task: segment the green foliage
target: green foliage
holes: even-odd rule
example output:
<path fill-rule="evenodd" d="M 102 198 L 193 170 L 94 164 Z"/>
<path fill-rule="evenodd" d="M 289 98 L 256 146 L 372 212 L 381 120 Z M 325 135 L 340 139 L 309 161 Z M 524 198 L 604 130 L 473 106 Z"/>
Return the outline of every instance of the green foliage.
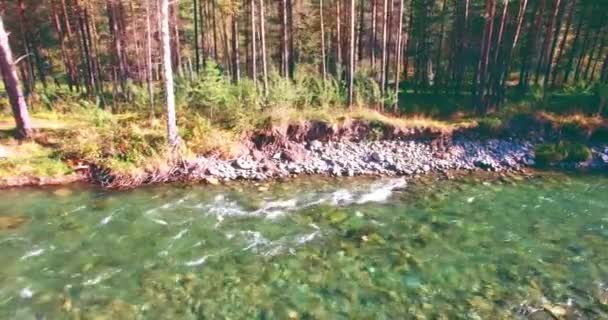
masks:
<path fill-rule="evenodd" d="M 503 122 L 501 119 L 494 117 L 486 117 L 478 120 L 478 129 L 479 133 L 483 136 L 490 137 L 498 135 L 503 131 L 504 127 Z"/>
<path fill-rule="evenodd" d="M 579 122 L 575 121 L 570 121 L 561 125 L 560 129 L 562 137 L 569 139 L 576 140 L 585 140 L 589 137 L 590 133 L 588 128 L 583 124 Z"/>
<path fill-rule="evenodd" d="M 583 162 L 592 158 L 592 152 L 585 144 L 565 142 L 561 142 L 556 144 L 541 144 L 536 147 L 535 152 L 536 161 L 540 164 L 555 164 L 563 161 L 568 162 Z"/>

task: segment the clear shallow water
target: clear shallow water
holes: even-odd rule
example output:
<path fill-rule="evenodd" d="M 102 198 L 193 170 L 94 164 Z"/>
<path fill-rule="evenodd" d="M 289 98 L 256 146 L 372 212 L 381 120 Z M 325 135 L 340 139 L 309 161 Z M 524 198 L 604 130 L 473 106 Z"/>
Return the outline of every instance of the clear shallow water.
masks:
<path fill-rule="evenodd" d="M 0 195 L 0 217 L 23 217 L 26 222 L 0 230 L 0 319 L 205 319 L 209 318 L 260 319 L 513 319 L 520 304 L 557 306 L 571 299 L 584 319 L 608 319 L 608 311 L 600 285 L 608 280 L 608 177 L 579 177 L 551 175 L 529 180 L 514 179 L 487 181 L 424 181 L 408 185 L 400 179 L 302 180 L 282 184 L 217 187 L 200 186 L 147 188 L 126 192 L 64 189 L 3 191 Z"/>

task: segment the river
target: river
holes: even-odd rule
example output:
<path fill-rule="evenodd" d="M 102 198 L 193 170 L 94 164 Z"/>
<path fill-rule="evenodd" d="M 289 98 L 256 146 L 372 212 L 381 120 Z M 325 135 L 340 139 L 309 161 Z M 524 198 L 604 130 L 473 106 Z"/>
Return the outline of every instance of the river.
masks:
<path fill-rule="evenodd" d="M 0 319 L 442 319 L 512 319 L 543 307 L 557 314 L 565 310 L 586 319 L 608 319 L 608 178 L 604 176 L 576 176 L 561 174 L 543 174 L 533 178 L 514 177 L 499 179 L 467 177 L 451 181 L 428 178 L 412 182 L 397 178 L 365 178 L 347 179 L 305 178 L 283 183 L 253 184 L 234 183 L 227 186 L 158 186 L 120 192 L 105 191 L 79 186 L 56 189 L 25 189 L 3 190 L 0 197 L 0 271 Z"/>

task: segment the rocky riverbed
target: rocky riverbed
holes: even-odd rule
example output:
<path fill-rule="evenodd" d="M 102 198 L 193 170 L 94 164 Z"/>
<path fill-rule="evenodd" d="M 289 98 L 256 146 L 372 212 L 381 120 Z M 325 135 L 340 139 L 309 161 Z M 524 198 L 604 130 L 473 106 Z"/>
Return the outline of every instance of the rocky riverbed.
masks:
<path fill-rule="evenodd" d="M 474 140 L 463 138 L 458 138 L 446 144 L 425 139 L 415 140 L 345 141 L 336 141 L 322 142 L 317 140 L 301 143 L 289 143 L 286 147 L 266 152 L 254 150 L 233 160 L 223 160 L 201 157 L 193 166 L 194 170 L 190 172 L 191 177 L 206 180 L 212 183 L 224 180 L 263 180 L 305 174 L 313 175 L 348 176 L 370 175 L 409 176 L 430 173 L 447 173 L 457 170 L 479 170 L 499 172 L 516 171 L 535 166 L 534 151 L 535 142 L 513 139 Z M 608 168 L 608 147 L 592 147 L 593 159 L 585 163 L 563 164 L 564 168 L 580 168 L 597 169 Z"/>

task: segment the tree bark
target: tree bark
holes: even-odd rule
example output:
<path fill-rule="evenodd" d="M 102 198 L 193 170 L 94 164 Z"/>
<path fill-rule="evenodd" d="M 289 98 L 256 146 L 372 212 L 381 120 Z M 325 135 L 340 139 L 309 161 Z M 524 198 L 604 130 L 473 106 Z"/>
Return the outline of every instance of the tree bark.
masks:
<path fill-rule="evenodd" d="M 179 143 L 179 139 L 177 129 L 175 109 L 175 102 L 173 76 L 172 64 L 171 39 L 171 34 L 169 22 L 170 17 L 169 12 L 169 0 L 160 0 L 161 8 L 160 7 L 161 16 L 159 17 L 161 21 L 161 28 L 160 33 L 162 46 L 163 66 L 167 120 L 167 133 L 169 146 L 174 150 L 175 150 Z"/>
<path fill-rule="evenodd" d="M 266 39 L 265 20 L 266 20 L 264 0 L 259 0 L 260 12 L 260 23 L 261 45 L 262 62 L 263 82 L 264 92 L 266 96 L 268 93 L 268 69 L 267 64 L 266 43 Z"/>
<path fill-rule="evenodd" d="M 381 71 L 381 76 L 380 85 L 383 96 L 385 92 L 387 79 L 386 69 L 387 61 L 387 48 L 388 36 L 387 32 L 388 32 L 387 28 L 388 16 L 388 0 L 383 0 L 383 10 L 382 17 L 383 15 L 382 24 L 383 22 L 382 29 L 383 29 L 382 34 L 382 48 Z M 384 102 L 382 106 L 384 109 Z"/>
<path fill-rule="evenodd" d="M 254 83 L 257 87 L 257 40 L 256 33 L 255 10 L 255 0 L 250 0 L 251 17 L 251 21 L 252 55 L 252 78 Z"/>
<path fill-rule="evenodd" d="M 478 66 L 476 81 L 476 88 L 474 97 L 476 97 L 476 106 L 478 111 L 485 112 L 487 108 L 486 86 L 486 82 L 492 37 L 495 13 L 496 9 L 496 0 L 486 0 L 485 18 L 486 20 L 483 34 L 479 65 Z"/>
<path fill-rule="evenodd" d="M 566 43 L 568 39 L 572 24 L 573 16 L 575 10 L 576 4 L 576 0 L 572 0 L 568 11 L 568 15 L 566 19 L 566 24 L 564 34 L 560 43 L 559 48 L 556 55 L 555 67 L 552 71 L 551 80 L 552 86 L 555 86 L 555 84 L 560 63 L 562 59 Z"/>
<path fill-rule="evenodd" d="M 321 66 L 324 85 L 327 77 L 326 50 L 325 45 L 325 32 L 324 19 L 323 0 L 320 0 L 319 4 L 320 20 L 321 42 L 321 49 L 322 61 Z"/>
<path fill-rule="evenodd" d="M 236 83 L 240 82 L 240 52 L 239 43 L 238 22 L 238 18 L 235 12 L 231 17 L 232 25 L 231 23 L 232 29 L 232 53 L 233 61 L 233 81 Z"/>
<path fill-rule="evenodd" d="M 21 89 L 17 75 L 9 42 L 8 35 L 5 29 L 2 17 L 0 17 L 0 69 L 3 76 L 4 84 L 11 106 L 16 125 L 16 134 L 17 138 L 22 139 L 30 137 L 32 132 L 32 128 L 27 107 L 26 102 Z"/>
<path fill-rule="evenodd" d="M 154 91 L 152 83 L 153 70 L 152 61 L 152 45 L 151 36 L 150 0 L 146 0 L 145 6 L 146 14 L 146 80 L 148 93 L 150 112 L 151 117 L 155 114 L 153 109 L 154 105 Z"/>
<path fill-rule="evenodd" d="M 199 19 L 198 10 L 199 6 L 197 0 L 193 0 L 193 6 L 194 38 L 195 60 L 195 68 L 197 75 L 200 71 L 200 62 L 199 41 Z"/>
<path fill-rule="evenodd" d="M 396 49 L 397 53 L 396 52 L 395 69 L 395 95 L 393 109 L 393 113 L 398 113 L 399 109 L 399 94 L 401 67 L 402 40 L 403 36 L 403 24 L 404 4 L 404 0 L 399 0 L 399 18 L 397 36 L 398 37 Z"/>
<path fill-rule="evenodd" d="M 355 40 L 356 42 L 355 33 L 355 19 L 356 15 L 355 0 L 350 0 L 350 26 L 349 49 L 349 66 L 348 89 L 348 105 L 351 110 L 353 106 L 354 84 L 355 62 Z"/>

